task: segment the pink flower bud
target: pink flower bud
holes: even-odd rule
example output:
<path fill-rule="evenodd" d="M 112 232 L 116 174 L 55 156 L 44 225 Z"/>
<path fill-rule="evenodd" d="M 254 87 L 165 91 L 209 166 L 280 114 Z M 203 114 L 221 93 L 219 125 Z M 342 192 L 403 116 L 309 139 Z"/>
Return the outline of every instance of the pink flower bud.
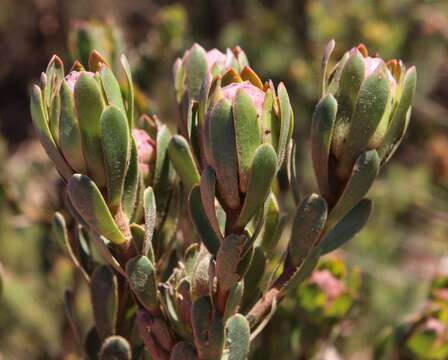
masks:
<path fill-rule="evenodd" d="M 232 103 L 237 91 L 241 89 L 252 99 L 258 115 L 262 114 L 264 99 L 265 101 L 265 93 L 259 88 L 254 85 L 248 81 L 246 81 L 239 83 L 232 83 L 222 88 L 222 92 L 225 99 L 226 99 Z"/>
<path fill-rule="evenodd" d="M 139 163 L 139 167 L 145 178 L 149 176 L 155 162 L 156 156 L 156 152 L 155 148 L 156 144 L 144 130 L 136 129 L 132 129 L 132 135 L 136 144 L 137 148 L 138 157 Z"/>
<path fill-rule="evenodd" d="M 227 69 L 228 65 L 227 56 L 216 48 L 213 49 L 209 50 L 206 54 L 206 58 L 208 66 L 208 70 L 211 71 L 211 70 L 216 63 L 222 70 Z"/>
<path fill-rule="evenodd" d="M 65 81 L 66 81 L 69 88 L 72 93 L 74 92 L 75 85 L 82 73 L 84 73 L 90 77 L 92 78 L 94 77 L 94 73 L 93 72 L 83 71 L 85 72 L 75 71 L 71 71 L 70 73 L 65 76 Z"/>

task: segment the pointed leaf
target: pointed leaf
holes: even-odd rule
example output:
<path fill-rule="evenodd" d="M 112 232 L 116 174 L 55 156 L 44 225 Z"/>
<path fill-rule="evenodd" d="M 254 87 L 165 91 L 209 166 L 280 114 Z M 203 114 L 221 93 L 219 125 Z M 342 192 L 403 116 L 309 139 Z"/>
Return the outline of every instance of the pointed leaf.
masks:
<path fill-rule="evenodd" d="M 404 135 L 407 128 L 409 117 L 408 117 L 415 91 L 417 78 L 416 77 L 416 71 L 415 67 L 411 67 L 406 73 L 403 80 L 401 97 L 398 105 L 394 112 L 388 129 L 384 141 L 378 149 L 378 152 L 382 162 L 387 162 L 400 143 Z"/>
<path fill-rule="evenodd" d="M 291 138 L 294 121 L 293 115 L 288 93 L 283 83 L 278 84 L 278 99 L 280 107 L 280 129 L 279 140 L 277 149 L 278 161 L 278 168 L 280 168 L 285 158 L 287 146 Z"/>
<path fill-rule="evenodd" d="M 157 155 L 154 173 L 153 188 L 156 198 L 157 207 L 160 218 L 164 217 L 166 213 L 168 204 L 172 190 L 173 176 L 173 169 L 169 160 L 168 151 L 168 146 L 172 137 L 170 131 L 165 125 L 161 125 L 157 133 L 157 142 L 156 153 Z"/>
<path fill-rule="evenodd" d="M 87 176 L 79 174 L 74 174 L 69 180 L 67 189 L 69 197 L 76 210 L 90 227 L 99 234 L 103 235 L 109 240 L 116 244 L 120 244 L 125 243 L 126 239 L 117 226 L 97 186 Z"/>
<path fill-rule="evenodd" d="M 323 97 L 326 93 L 327 72 L 327 68 L 328 62 L 333 51 L 335 46 L 335 42 L 334 39 L 331 39 L 326 46 L 324 50 L 324 54 L 321 63 L 321 72 L 322 76 L 321 89 L 321 97 Z"/>
<path fill-rule="evenodd" d="M 134 92 L 132 74 L 130 66 L 127 59 L 124 55 L 121 55 L 120 60 L 121 63 L 125 73 L 127 82 L 127 94 L 126 98 L 127 106 L 127 116 L 130 130 L 134 127 Z"/>
<path fill-rule="evenodd" d="M 31 113 L 34 127 L 41 143 L 51 160 L 55 163 L 56 167 L 63 178 L 66 180 L 74 173 L 68 165 L 59 151 L 50 131 L 47 116 L 43 104 L 41 89 L 36 85 L 34 85 L 32 90 L 31 99 Z"/>
<path fill-rule="evenodd" d="M 69 240 L 67 228 L 65 220 L 61 213 L 56 212 L 53 217 L 51 230 L 54 236 L 62 247 L 66 250 L 71 260 L 76 267 L 76 268 L 80 270 L 83 276 L 87 283 L 89 283 L 90 279 L 86 271 L 81 264 L 80 260 L 77 258 Z"/>
<path fill-rule="evenodd" d="M 240 74 L 243 81 L 246 80 L 250 82 L 255 86 L 261 89 L 262 90 L 264 90 L 264 86 L 263 83 L 257 74 L 249 66 L 245 66 Z"/>
<path fill-rule="evenodd" d="M 131 220 L 135 220 L 134 218 L 136 206 L 138 195 L 139 183 L 138 160 L 138 154 L 135 142 L 131 136 L 130 157 L 129 164 L 127 170 L 126 176 L 124 182 L 122 200 L 121 199 L 122 207 L 123 211 L 127 218 Z"/>
<path fill-rule="evenodd" d="M 152 188 L 148 187 L 144 193 L 144 199 L 145 223 L 145 241 L 143 245 L 142 251 L 143 255 L 148 256 L 150 260 L 154 263 L 155 259 L 152 241 L 153 241 L 154 232 L 156 228 L 157 220 L 157 214 L 155 196 Z"/>

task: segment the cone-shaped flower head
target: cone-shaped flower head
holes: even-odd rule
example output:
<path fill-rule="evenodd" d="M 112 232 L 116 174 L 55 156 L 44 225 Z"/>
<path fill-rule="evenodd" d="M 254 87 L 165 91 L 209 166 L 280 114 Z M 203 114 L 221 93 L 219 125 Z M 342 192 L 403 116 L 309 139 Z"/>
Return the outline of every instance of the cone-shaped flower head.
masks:
<path fill-rule="evenodd" d="M 204 105 L 200 101 L 198 109 L 206 108 L 204 124 L 204 129 L 201 140 L 203 147 L 203 166 L 210 166 L 216 173 L 218 196 L 226 208 L 234 209 L 247 208 L 245 204 L 257 188 L 260 192 L 256 195 L 262 199 L 267 195 L 261 189 L 269 188 L 273 177 L 285 158 L 286 149 L 291 138 L 293 127 L 293 114 L 286 89 L 282 83 L 278 87 L 277 92 L 271 82 L 263 83 L 251 68 L 245 66 L 239 75 L 231 67 L 222 77 L 216 76 L 212 83 Z"/>
<path fill-rule="evenodd" d="M 127 79 L 128 87 L 126 96 L 122 95 L 120 86 L 107 62 L 98 52 L 94 51 L 89 58 L 89 72 L 78 61 L 74 64 L 71 71 L 65 76 L 63 63 L 57 56 L 53 56 L 47 68 L 46 72 L 42 74 L 40 87 L 35 85 L 32 92 L 31 103 L 31 111 L 34 125 L 41 141 L 49 156 L 54 162 L 59 172 L 67 182 L 77 173 L 88 177 L 107 199 L 106 203 L 113 214 L 123 205 L 127 185 L 135 188 L 134 182 L 129 177 L 138 177 L 138 172 L 128 171 L 132 162 L 131 150 L 135 145 L 132 140 L 131 131 L 133 124 L 133 97 L 132 80 L 127 60 L 122 56 L 122 63 Z M 135 160 L 137 155 L 135 150 Z"/>
<path fill-rule="evenodd" d="M 237 47 L 228 50 L 224 53 L 217 49 L 212 49 L 207 51 L 198 44 L 195 44 L 185 52 L 182 58 L 178 58 L 175 63 L 173 68 L 174 78 L 174 86 L 176 94 L 176 98 L 180 111 L 180 115 L 179 130 L 184 137 L 187 137 L 189 133 L 188 114 L 191 103 L 197 103 L 202 100 L 209 90 L 212 79 L 216 76 L 222 76 L 227 72 L 232 71 L 232 73 L 239 74 L 248 63 L 247 57 L 241 48 Z M 203 110 L 199 117 L 202 124 L 204 115 Z"/>
<path fill-rule="evenodd" d="M 414 67 L 407 69 L 399 59 L 386 62 L 378 56 L 369 56 L 366 46 L 360 45 L 346 52 L 327 77 L 325 72 L 328 60 L 335 43 L 331 42 L 327 48 L 323 63 L 322 97 L 315 110 L 312 131 L 312 147 L 314 167 L 321 188 L 323 183 L 344 184 L 351 175 L 356 161 L 365 151 L 374 150 L 368 154 L 378 158 L 379 165 L 385 163 L 397 148 L 402 139 L 407 128 L 410 116 L 412 99 L 415 91 L 416 81 L 416 72 Z"/>

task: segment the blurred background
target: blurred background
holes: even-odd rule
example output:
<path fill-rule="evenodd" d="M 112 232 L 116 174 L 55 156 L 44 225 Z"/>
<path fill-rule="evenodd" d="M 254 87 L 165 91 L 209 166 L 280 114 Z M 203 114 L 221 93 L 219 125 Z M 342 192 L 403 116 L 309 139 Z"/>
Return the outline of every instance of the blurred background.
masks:
<path fill-rule="evenodd" d="M 369 224 L 358 237 L 335 255 L 345 271 L 356 272 L 356 304 L 343 314 L 343 320 L 323 337 L 336 344 L 343 359 L 373 359 L 374 340 L 390 326 L 394 326 L 421 309 L 426 299 L 430 282 L 436 275 L 448 272 L 448 1 L 388 0 L 266 0 L 262 1 L 248 0 L 187 0 L 181 1 L 121 0 L 0 0 L 0 264 L 4 289 L 0 303 L 0 359 L 48 359 L 73 358 L 70 330 L 65 319 L 62 298 L 64 288 L 80 288 L 77 300 L 81 319 L 89 320 L 88 293 L 73 272 L 72 266 L 60 247 L 51 239 L 49 228 L 54 211 L 60 208 L 58 176 L 34 135 L 29 112 L 29 88 L 38 79 L 53 54 L 60 54 L 67 72 L 75 58 L 83 58 L 78 39 L 88 33 L 111 59 L 123 52 L 128 56 L 139 91 L 138 105 L 141 110 L 157 114 L 174 129 L 176 118 L 171 70 L 174 60 L 196 41 L 206 48 L 224 48 L 240 45 L 246 52 L 253 68 L 265 79 L 286 82 L 295 112 L 296 127 L 294 136 L 301 151 L 299 171 L 305 193 L 315 188 L 307 143 L 311 115 L 318 96 L 320 58 L 325 44 L 333 37 L 336 41 L 335 60 L 351 47 L 363 42 L 371 53 L 379 52 L 384 59 L 400 58 L 408 65 L 417 65 L 418 83 L 412 118 L 407 136 L 395 157 L 385 168 L 369 194 L 376 204 Z M 294 300 L 281 308 L 253 350 L 253 359 L 291 359 L 297 344 L 297 329 L 286 319 L 296 314 Z"/>

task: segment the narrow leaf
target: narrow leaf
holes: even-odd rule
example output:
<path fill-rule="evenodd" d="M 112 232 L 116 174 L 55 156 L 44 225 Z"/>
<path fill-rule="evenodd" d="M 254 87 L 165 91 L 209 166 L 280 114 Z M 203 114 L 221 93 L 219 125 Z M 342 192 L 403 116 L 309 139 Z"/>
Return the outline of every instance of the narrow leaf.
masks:
<path fill-rule="evenodd" d="M 90 292 L 93 314 L 95 322 L 95 326 L 100 337 L 103 339 L 111 335 L 115 334 L 118 310 L 118 285 L 116 276 L 110 267 L 106 265 L 101 265 L 95 269 L 91 277 Z"/>
<path fill-rule="evenodd" d="M 112 105 L 105 108 L 101 116 L 101 139 L 106 173 L 108 194 L 109 207 L 114 214 L 121 205 L 124 184 L 130 156 L 130 135 L 128 126 L 124 113 L 117 107 Z"/>

